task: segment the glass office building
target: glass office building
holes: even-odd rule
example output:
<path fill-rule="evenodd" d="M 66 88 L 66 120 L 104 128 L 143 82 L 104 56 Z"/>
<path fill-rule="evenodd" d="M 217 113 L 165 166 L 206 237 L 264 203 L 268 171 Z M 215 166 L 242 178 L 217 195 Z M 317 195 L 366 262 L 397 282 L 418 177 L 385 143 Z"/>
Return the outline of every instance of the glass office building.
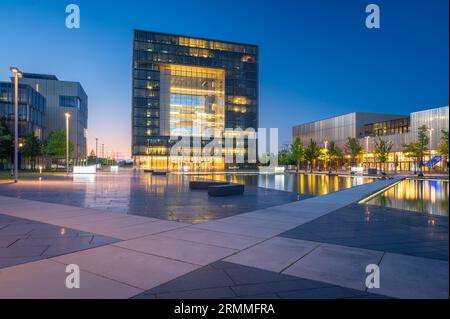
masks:
<path fill-rule="evenodd" d="M 443 131 L 449 131 L 449 106 L 412 112 L 409 116 L 357 112 L 299 125 L 293 128 L 293 140 L 300 137 L 304 145 L 308 145 L 311 139 L 318 143 L 323 148 L 326 142 L 334 141 L 340 149 L 344 149 L 348 137 L 358 138 L 364 152 L 362 156 L 363 167 L 381 169 L 381 165 L 374 154 L 375 142 L 381 139 L 392 143 L 392 147 L 385 169 L 389 170 L 412 171 L 417 169 L 415 159 L 404 152 L 405 145 L 417 141 L 419 127 L 426 126 L 429 142 L 424 160 L 426 162 L 438 156 L 438 145 L 441 141 Z M 444 168 L 446 159 L 440 159 L 436 161 L 436 168 Z M 346 155 L 347 160 L 350 155 Z"/>
<path fill-rule="evenodd" d="M 43 141 L 46 131 L 45 121 L 46 117 L 46 99 L 29 85 L 19 84 L 18 91 L 19 100 L 18 107 L 18 130 L 19 142 L 23 143 L 25 139 L 28 135 L 33 134 L 40 140 Z M 14 94 L 14 83 L 8 82 L 0 82 L 0 119 L 5 119 L 11 134 L 14 134 L 14 115 L 15 111 Z"/>
<path fill-rule="evenodd" d="M 258 126 L 258 47 L 250 45 L 136 30 L 133 41 L 132 110 L 132 154 L 139 167 L 154 169 L 175 170 L 207 170 L 222 169 L 234 166 L 245 168 L 254 167 L 255 163 L 248 160 L 248 144 L 246 140 L 242 143 L 237 142 L 233 144 L 233 154 L 244 155 L 244 163 L 225 163 L 223 150 L 220 157 L 197 156 L 211 140 L 205 136 L 223 137 L 230 130 L 240 129 L 244 131 L 250 128 L 256 131 Z M 204 137 L 199 146 L 192 142 L 189 146 L 191 156 L 170 154 L 170 148 L 182 138 Z M 234 131 L 231 135 L 241 133 Z"/>
<path fill-rule="evenodd" d="M 59 80 L 55 75 L 27 73 L 23 73 L 21 78 L 19 79 L 19 83 L 26 84 L 46 98 L 46 117 L 45 124 L 48 134 L 53 131 L 60 130 L 66 130 L 66 125 L 65 114 L 70 113 L 69 126 L 69 138 L 74 147 L 72 157 L 75 163 L 81 163 L 87 158 L 87 136 L 88 114 L 88 97 L 82 86 L 79 82 Z"/>

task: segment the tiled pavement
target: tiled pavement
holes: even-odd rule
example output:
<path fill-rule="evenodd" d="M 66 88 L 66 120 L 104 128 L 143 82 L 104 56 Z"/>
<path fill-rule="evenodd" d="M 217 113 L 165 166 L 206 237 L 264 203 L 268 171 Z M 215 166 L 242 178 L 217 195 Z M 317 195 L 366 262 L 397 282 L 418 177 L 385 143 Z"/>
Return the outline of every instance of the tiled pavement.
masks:
<path fill-rule="evenodd" d="M 8 267 L 20 264 L 52 257 L 91 248 L 116 242 L 117 239 L 105 236 L 95 234 L 38 222 L 0 214 L 0 268 Z"/>
<path fill-rule="evenodd" d="M 423 214 L 379 206 L 353 204 L 339 209 L 319 218 L 281 234 L 282 237 L 356 247 L 373 250 L 378 250 L 395 253 L 449 261 L 449 217 Z"/>
<path fill-rule="evenodd" d="M 227 298 L 258 299 L 277 299 L 281 298 L 292 299 L 300 298 L 304 299 L 337 298 L 387 298 L 389 297 L 368 293 L 363 291 L 345 288 L 316 281 L 304 279 L 275 272 L 240 265 L 227 262 L 219 261 L 206 266 L 133 297 L 139 299 L 167 299 L 171 298 L 180 299 L 186 299 L 199 298 L 204 299 Z"/>
<path fill-rule="evenodd" d="M 382 251 L 277 236 L 301 225 L 307 226 L 309 222 L 361 199 L 397 181 L 384 180 L 331 194 L 196 225 L 165 221 L 149 218 L 108 213 L 103 211 L 0 197 L 0 211 L 7 214 L 96 233 L 117 238 L 123 240 L 112 244 L 17 266 L 0 269 L 0 297 L 44 297 L 75 298 L 79 297 L 128 298 L 138 295 L 152 297 L 169 297 L 167 290 L 163 292 L 165 285 L 188 285 L 190 276 L 198 276 L 206 278 L 193 286 L 177 288 L 172 292 L 180 297 L 200 296 L 217 292 L 217 296 L 232 293 L 228 297 L 265 296 L 275 296 L 283 298 L 334 297 L 370 298 L 379 296 L 367 295 L 364 286 L 366 264 L 379 264 L 381 274 L 381 288 L 376 290 L 379 295 L 404 298 L 448 298 L 448 261 L 396 254 Z M 68 291 L 64 285 L 64 265 L 70 263 L 78 264 L 82 272 L 82 287 L 77 291 Z M 230 279 L 233 283 L 220 282 L 229 271 L 246 275 L 236 275 L 247 280 L 253 277 L 260 278 L 251 283 L 240 282 L 231 275 Z M 273 277 L 274 286 L 264 284 L 260 277 L 261 268 L 266 276 Z M 231 269 L 220 273 L 213 271 L 222 266 Z M 284 280 L 291 281 L 290 288 L 283 288 Z M 29 279 L 38 276 L 31 290 Z M 219 281 L 219 285 L 205 285 L 211 281 Z M 38 290 L 43 284 L 50 289 Z M 248 288 L 248 293 L 238 294 Z M 243 288 L 246 284 L 255 286 Z"/>

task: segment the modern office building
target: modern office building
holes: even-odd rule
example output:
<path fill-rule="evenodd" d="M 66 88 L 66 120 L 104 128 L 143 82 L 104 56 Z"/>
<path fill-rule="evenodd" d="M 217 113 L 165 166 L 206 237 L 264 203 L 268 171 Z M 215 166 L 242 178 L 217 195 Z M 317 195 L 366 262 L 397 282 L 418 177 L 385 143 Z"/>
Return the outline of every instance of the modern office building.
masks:
<path fill-rule="evenodd" d="M 132 88 L 132 154 L 138 166 L 146 168 L 174 170 L 184 169 L 197 170 L 223 169 L 231 166 L 254 167 L 255 163 L 248 158 L 248 141 L 234 143 L 232 153 L 244 156 L 244 163 L 225 163 L 223 151 L 220 158 L 170 155 L 170 148 L 182 137 L 194 138 L 211 133 L 216 136 L 243 134 L 229 131 L 239 129 L 258 129 L 258 47 L 253 45 L 135 30 L 133 42 Z M 191 154 L 199 154 L 198 146 L 191 142 L 189 146 Z M 199 148 L 203 148 L 210 141 L 204 138 Z"/>
<path fill-rule="evenodd" d="M 423 161 L 427 162 L 437 154 L 438 145 L 441 141 L 442 131 L 449 131 L 449 107 L 446 106 L 412 113 L 408 116 L 385 114 L 364 113 L 356 112 L 310 123 L 303 124 L 293 127 L 293 141 L 298 137 L 307 145 L 311 139 L 323 147 L 326 142 L 334 141 L 340 149 L 344 149 L 348 137 L 358 138 L 364 150 L 363 163 L 366 167 L 381 167 L 374 154 L 375 142 L 380 139 L 394 143 L 386 166 L 387 170 L 399 170 L 408 171 L 416 169 L 414 159 L 404 154 L 404 145 L 417 141 L 418 127 L 425 126 L 428 131 L 430 142 L 426 147 L 430 150 Z M 436 166 L 442 166 L 442 162 L 437 161 Z"/>
<path fill-rule="evenodd" d="M 70 114 L 69 127 L 69 138 L 74 147 L 72 156 L 75 161 L 80 161 L 86 158 L 87 154 L 87 132 L 88 110 L 88 98 L 83 88 L 79 82 L 59 80 L 55 75 L 23 73 L 21 78 L 19 79 L 19 83 L 28 85 L 45 97 L 47 110 L 45 123 L 46 129 L 46 134 L 56 130 L 66 130 L 65 112 Z"/>
<path fill-rule="evenodd" d="M 30 86 L 23 84 L 19 84 L 18 89 L 18 94 L 19 98 L 18 103 L 18 130 L 19 142 L 23 144 L 23 140 L 29 135 L 34 134 L 41 142 L 44 138 L 46 133 L 46 99 Z M 10 82 L 0 82 L 0 119 L 6 119 L 6 122 L 11 133 L 14 134 L 14 116 L 15 112 L 14 91 L 14 83 Z"/>

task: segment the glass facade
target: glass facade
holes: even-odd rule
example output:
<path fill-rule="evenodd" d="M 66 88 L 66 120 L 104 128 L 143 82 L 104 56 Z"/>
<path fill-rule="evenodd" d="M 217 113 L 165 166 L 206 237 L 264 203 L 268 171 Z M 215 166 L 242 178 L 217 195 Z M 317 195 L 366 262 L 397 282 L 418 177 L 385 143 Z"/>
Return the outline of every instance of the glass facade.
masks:
<path fill-rule="evenodd" d="M 364 136 L 380 136 L 398 134 L 408 133 L 410 129 L 410 118 L 405 118 L 401 119 L 394 120 L 377 123 L 368 124 L 364 126 Z"/>
<path fill-rule="evenodd" d="M 180 169 L 187 166 L 191 169 L 218 169 L 225 168 L 224 161 L 215 159 L 214 163 L 199 159 L 192 158 L 184 160 L 169 158 L 170 147 L 182 136 L 194 137 L 208 134 L 223 135 L 226 129 L 258 129 L 258 47 L 249 45 L 166 34 L 135 30 L 133 46 L 132 139 L 132 155 L 142 167 L 161 169 Z M 240 167 L 254 166 L 246 160 Z M 245 143 L 238 152 L 246 154 Z M 209 142 L 204 140 L 202 147 Z"/>
<path fill-rule="evenodd" d="M 360 113 L 356 112 L 293 127 L 293 140 L 299 136 L 305 145 L 309 145 L 309 140 L 313 139 L 323 148 L 325 141 L 334 141 L 341 149 L 345 149 L 345 144 L 348 137 L 357 137 L 364 150 L 363 159 L 364 166 L 375 168 L 381 168 L 374 154 L 375 143 L 379 138 L 388 142 L 392 142 L 393 146 L 384 169 L 391 170 L 411 171 L 417 169 L 414 159 L 404 153 L 404 145 L 412 143 L 417 141 L 418 128 L 423 125 L 427 127 L 430 140 L 424 162 L 437 154 L 437 149 L 442 137 L 442 130 L 449 131 L 449 106 L 411 113 L 409 117 L 385 114 Z M 442 168 L 443 160 L 437 166 Z"/>
<path fill-rule="evenodd" d="M 19 89 L 18 93 L 19 97 L 19 106 L 18 110 L 19 116 L 19 138 L 24 138 L 32 133 L 41 140 L 44 138 L 45 130 L 46 100 L 43 96 L 27 85 L 19 84 Z M 6 82 L 0 82 L 0 118 L 5 118 L 12 133 L 14 132 L 14 83 Z"/>

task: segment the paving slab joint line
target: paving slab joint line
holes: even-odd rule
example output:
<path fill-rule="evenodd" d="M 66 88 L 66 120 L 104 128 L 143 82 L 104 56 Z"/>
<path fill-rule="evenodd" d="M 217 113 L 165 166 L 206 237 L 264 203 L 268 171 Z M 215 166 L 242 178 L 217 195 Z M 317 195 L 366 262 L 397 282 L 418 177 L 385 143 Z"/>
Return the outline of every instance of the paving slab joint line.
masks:
<path fill-rule="evenodd" d="M 139 290 L 142 292 L 146 291 L 145 290 L 141 288 L 128 283 L 123 282 L 113 278 L 108 277 L 102 274 L 93 272 L 80 267 L 80 270 L 84 272 L 88 273 L 95 276 L 99 277 L 125 285 Z M 57 257 L 56 255 L 55 257 L 49 258 L 47 260 L 63 265 L 69 265 L 65 263 L 54 259 L 52 259 Z"/>
<path fill-rule="evenodd" d="M 294 264 L 301 260 L 302 259 L 307 256 L 321 246 L 324 243 L 318 242 L 314 242 L 318 244 L 317 245 L 304 255 L 288 265 L 279 271 L 280 274 L 284 271 L 286 270 Z"/>
<path fill-rule="evenodd" d="M 163 234 L 166 232 L 169 232 L 175 230 L 181 229 L 190 226 L 184 226 L 179 228 L 173 229 L 156 234 L 146 235 L 143 237 L 149 237 L 155 235 L 159 235 L 165 238 L 175 240 L 187 242 L 195 244 L 200 244 L 208 246 L 221 248 L 234 250 L 238 251 L 236 253 L 251 247 L 258 244 L 262 242 L 263 241 L 254 244 L 254 245 L 244 248 L 240 250 L 236 248 L 232 248 L 204 242 L 194 241 L 190 239 L 182 239 L 171 237 Z M 138 238 L 135 239 L 141 239 L 142 237 Z M 228 258 L 229 256 L 225 257 L 223 258 Z M 229 233 L 223 233 L 226 234 L 231 234 Z M 133 239 L 135 238 L 131 239 L 129 240 L 135 240 Z M 234 255 L 234 253 L 231 255 L 230 256 Z"/>
<path fill-rule="evenodd" d="M 119 246 L 117 246 L 115 245 L 121 242 L 118 242 L 110 244 L 110 246 L 115 246 L 113 247 L 127 250 L 142 254 L 148 255 L 160 258 L 163 258 L 178 262 L 189 264 L 194 266 L 201 267 L 207 266 L 215 262 L 215 261 L 205 265 L 196 264 L 191 262 L 181 260 L 170 257 L 158 255 L 153 253 L 146 252 L 137 250 L 130 248 Z M 95 248 L 99 248 L 97 247 L 93 247 L 92 249 Z M 178 278 L 177 276 L 176 278 L 172 278 L 174 279 Z M 123 242 L 125 241 L 120 241 Z M 192 270 L 193 271 L 196 269 Z"/>

